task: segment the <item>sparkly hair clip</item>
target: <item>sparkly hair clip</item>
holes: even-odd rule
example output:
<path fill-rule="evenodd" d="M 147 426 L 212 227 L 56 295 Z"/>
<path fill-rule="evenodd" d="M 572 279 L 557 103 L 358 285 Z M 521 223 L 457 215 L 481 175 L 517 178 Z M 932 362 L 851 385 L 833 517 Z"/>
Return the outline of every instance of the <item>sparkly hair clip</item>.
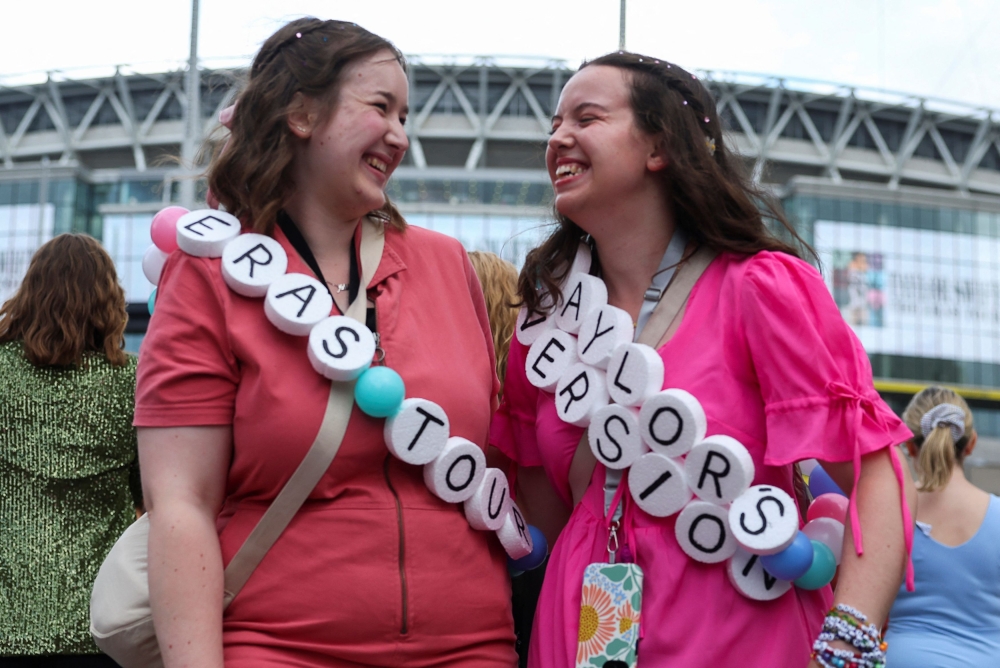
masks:
<path fill-rule="evenodd" d="M 714 138 L 706 138 L 706 146 L 711 154 L 714 156 L 716 150 L 716 143 Z"/>

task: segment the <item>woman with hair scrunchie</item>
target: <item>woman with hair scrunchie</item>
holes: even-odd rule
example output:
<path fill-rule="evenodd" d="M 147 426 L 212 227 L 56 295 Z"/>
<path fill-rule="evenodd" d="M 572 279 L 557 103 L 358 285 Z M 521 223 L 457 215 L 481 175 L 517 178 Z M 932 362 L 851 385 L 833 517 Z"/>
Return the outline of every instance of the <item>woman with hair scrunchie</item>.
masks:
<path fill-rule="evenodd" d="M 729 562 L 703 563 L 689 556 L 678 537 L 679 515 L 653 516 L 640 509 L 624 474 L 617 494 L 605 496 L 606 470 L 599 462 L 580 496 L 570 476 L 583 428 L 559 419 L 578 390 L 557 407 L 543 380 L 528 381 L 528 345 L 512 341 L 503 403 L 493 423 L 490 441 L 518 463 L 518 499 L 529 521 L 555 539 L 536 613 L 529 660 L 534 668 L 604 665 L 627 666 L 637 658 L 623 638 L 638 621 L 637 666 L 766 667 L 881 665 L 879 630 L 905 571 L 912 528 L 905 494 L 913 485 L 892 450 L 910 434 L 874 391 L 870 364 L 861 345 L 842 318 L 819 272 L 800 258 L 795 233 L 771 198 L 744 174 L 743 159 L 732 152 L 711 94 L 694 75 L 669 62 L 621 51 L 585 63 L 564 87 L 554 117 L 546 155 L 559 223 L 557 230 L 529 255 L 520 277 L 519 297 L 532 323 L 556 315 L 556 327 L 585 279 L 568 277 L 582 242 L 590 246 L 590 276 L 602 279 L 609 304 L 625 312 L 636 329 L 655 276 L 684 264 L 701 249 L 716 252 L 658 346 L 664 369 L 662 388 L 678 388 L 694 396 L 704 410 L 707 436 L 724 435 L 741 442 L 753 464 L 752 484 L 763 494 L 777 489 L 793 504 L 796 461 L 817 458 L 851 498 L 836 593 L 827 585 L 781 589 L 774 600 L 750 599 L 730 582 L 760 566 L 750 553 L 734 576 Z M 631 571 L 617 567 L 584 583 L 584 576 L 609 563 L 634 562 L 644 572 L 641 599 L 628 593 L 623 602 L 608 594 L 619 590 L 605 582 Z M 710 517 L 724 532 L 726 507 L 702 502 L 716 509 Z M 568 296 L 559 287 L 569 278 L 575 287 Z M 768 229 L 760 205 L 779 233 Z M 727 544 L 722 537 L 702 554 Z M 608 370 L 606 384 L 611 389 L 616 377 Z M 641 603 L 641 612 L 628 609 L 628 602 Z"/>
<path fill-rule="evenodd" d="M 1000 499 L 975 487 L 964 475 L 963 462 L 975 449 L 977 438 L 972 414 L 965 400 L 949 388 L 929 387 L 914 396 L 902 416 L 913 435 L 905 445 L 916 464 L 919 498 L 913 556 L 916 578 L 916 591 L 901 589 L 890 612 L 888 661 L 891 668 L 985 668 L 995 666 L 1000 656 L 1000 584 L 997 549 L 1000 544 Z"/>
<path fill-rule="evenodd" d="M 118 664 L 99 652 L 89 631 L 89 596 L 100 565 L 121 533 L 133 522 L 142 503 L 133 418 L 136 359 L 123 350 L 127 314 L 124 294 L 111 259 L 97 240 L 83 234 L 62 234 L 43 244 L 34 255 L 18 291 L 0 309 L 0 665 L 11 668 L 113 668 Z"/>
<path fill-rule="evenodd" d="M 396 459 L 386 447 L 385 420 L 354 409 L 335 460 L 229 606 L 223 609 L 223 571 L 304 457 L 321 430 L 332 383 L 314 368 L 307 353 L 309 337 L 291 335 L 271 324 L 260 299 L 239 295 L 226 284 L 220 260 L 174 251 L 164 265 L 149 331 L 142 346 L 135 416 L 149 517 L 149 600 L 166 668 L 277 665 L 349 667 L 477 665 L 509 668 L 516 663 L 506 556 L 494 533 L 474 530 L 458 505 L 440 500 L 425 484 L 422 468 Z M 232 129 L 227 146 L 213 157 L 208 173 L 211 198 L 240 220 L 244 231 L 271 237 L 287 255 L 288 273 L 303 274 L 318 285 L 308 296 L 330 294 L 333 315 L 343 314 L 356 299 L 367 300 L 367 325 L 382 352 L 372 356 L 403 378 L 406 396 L 424 398 L 444 409 L 450 431 L 484 450 L 499 385 L 493 365 L 493 347 L 482 291 L 460 242 L 407 224 L 385 196 L 385 185 L 407 150 L 408 83 L 403 55 L 388 41 L 352 23 L 304 18 L 287 24 L 266 40 L 254 59 L 234 110 L 222 120 Z M 364 263 L 366 234 L 381 235 L 385 245 L 376 268 Z M 360 281 L 374 269 L 369 285 Z"/>

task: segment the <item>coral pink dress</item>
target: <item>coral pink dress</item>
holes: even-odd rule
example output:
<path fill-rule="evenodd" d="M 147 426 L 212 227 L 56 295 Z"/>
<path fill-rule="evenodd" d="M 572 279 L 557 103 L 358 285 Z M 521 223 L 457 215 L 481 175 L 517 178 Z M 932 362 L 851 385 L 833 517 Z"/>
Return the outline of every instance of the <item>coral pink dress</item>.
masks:
<path fill-rule="evenodd" d="M 679 330 L 659 351 L 665 363 L 665 387 L 683 388 L 700 400 L 708 419 L 707 434 L 727 434 L 747 446 L 757 471 L 752 484 L 771 484 L 793 494 L 793 462 L 809 458 L 843 462 L 905 441 L 912 435 L 873 390 L 871 366 L 861 345 L 842 318 L 818 272 L 804 262 L 782 253 L 762 252 L 750 257 L 722 254 L 713 261 L 693 289 Z M 759 602 L 743 597 L 728 581 L 725 564 L 704 565 L 687 557 L 674 538 L 675 517 L 655 518 L 632 506 L 625 511 L 626 543 L 645 576 L 638 665 L 694 668 L 738 665 L 743 668 L 804 667 L 833 595 L 828 586 L 816 591 L 793 589 L 775 601 Z M 568 668 L 587 658 L 587 647 L 578 648 L 582 576 L 588 563 L 607 561 L 603 487 L 605 470 L 599 463 L 588 489 L 552 550 L 531 636 L 530 665 L 534 668 Z M 569 503 L 568 471 L 583 430 L 559 421 L 551 395 L 529 385 L 523 368 L 527 349 L 515 340 L 511 348 L 503 403 L 493 422 L 490 441 L 523 466 L 542 466 L 560 495 Z"/>
<path fill-rule="evenodd" d="M 516 664 L 506 557 L 494 533 L 472 530 L 460 507 L 434 497 L 423 482 L 422 469 L 391 457 L 383 441 L 384 420 L 367 417 L 355 406 L 340 450 L 329 470 L 225 612 L 223 633 L 226 666 L 396 666 L 419 667 L 468 665 L 510 668 Z M 264 317 L 263 300 L 240 297 L 224 284 L 218 259 L 195 258 L 175 251 L 163 270 L 155 312 L 140 354 L 135 416 L 136 426 L 232 425 L 234 443 L 224 506 L 217 521 L 223 559 L 229 562 L 309 449 L 322 421 L 331 385 L 311 367 L 306 354 L 307 338 L 283 334 Z M 367 293 L 375 305 L 385 363 L 403 376 L 408 396 L 426 398 L 444 407 L 453 433 L 485 447 L 498 385 L 493 367 L 492 340 L 481 289 L 463 248 L 456 240 L 412 226 L 403 232 L 387 228 L 384 253 Z M 311 273 L 278 228 L 273 233 L 289 256 L 288 272 Z"/>

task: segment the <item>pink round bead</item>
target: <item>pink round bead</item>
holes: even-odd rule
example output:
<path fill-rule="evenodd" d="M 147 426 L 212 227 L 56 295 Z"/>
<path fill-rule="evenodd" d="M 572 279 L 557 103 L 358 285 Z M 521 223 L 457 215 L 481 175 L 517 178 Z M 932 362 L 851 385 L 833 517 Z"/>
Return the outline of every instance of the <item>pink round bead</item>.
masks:
<path fill-rule="evenodd" d="M 807 512 L 807 520 L 810 521 L 822 517 L 829 517 L 845 525 L 849 501 L 848 497 L 833 493 L 827 493 L 819 496 L 814 499 L 810 505 Z"/>
<path fill-rule="evenodd" d="M 169 206 L 158 212 L 154 217 L 151 224 L 151 235 L 153 243 L 162 251 L 168 254 L 178 249 L 177 238 L 177 221 L 189 211 L 183 207 L 177 206 Z"/>

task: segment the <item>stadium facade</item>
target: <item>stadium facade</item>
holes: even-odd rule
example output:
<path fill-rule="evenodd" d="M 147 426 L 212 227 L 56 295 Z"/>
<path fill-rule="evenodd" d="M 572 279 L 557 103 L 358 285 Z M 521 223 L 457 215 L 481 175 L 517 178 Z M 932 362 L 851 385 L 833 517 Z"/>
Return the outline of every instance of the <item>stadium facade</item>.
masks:
<path fill-rule="evenodd" d="M 774 191 L 806 240 L 818 250 L 825 278 L 845 318 L 858 334 L 870 355 L 879 390 L 897 410 L 914 390 L 932 381 L 956 386 L 975 406 L 979 429 L 987 444 L 1000 445 L 1000 338 L 1000 121 L 995 110 L 858 88 L 753 75 L 704 72 L 700 74 L 715 95 L 731 140 L 757 178 Z M 15 290 L 34 250 L 50 236 L 69 230 L 85 231 L 102 240 L 116 261 L 130 304 L 129 348 L 136 349 L 146 324 L 145 303 L 152 288 L 140 271 L 152 215 L 165 205 L 179 202 L 205 190 L 195 173 L 173 159 L 185 145 L 219 133 L 217 113 L 231 102 L 242 72 L 237 69 L 202 69 L 196 104 L 189 105 L 184 70 L 149 74 L 121 70 L 91 79 L 52 75 L 44 82 L 0 86 L 0 301 Z M 411 222 L 458 237 L 469 249 L 491 250 L 518 264 L 551 224 L 551 191 L 543 163 L 550 114 L 571 71 L 564 62 L 538 59 L 411 57 L 410 152 L 390 183 L 389 194 Z M 972 463 L 1000 466 L 1000 458 L 988 453 Z M 189 123 L 188 106 L 197 107 L 200 121 Z"/>

